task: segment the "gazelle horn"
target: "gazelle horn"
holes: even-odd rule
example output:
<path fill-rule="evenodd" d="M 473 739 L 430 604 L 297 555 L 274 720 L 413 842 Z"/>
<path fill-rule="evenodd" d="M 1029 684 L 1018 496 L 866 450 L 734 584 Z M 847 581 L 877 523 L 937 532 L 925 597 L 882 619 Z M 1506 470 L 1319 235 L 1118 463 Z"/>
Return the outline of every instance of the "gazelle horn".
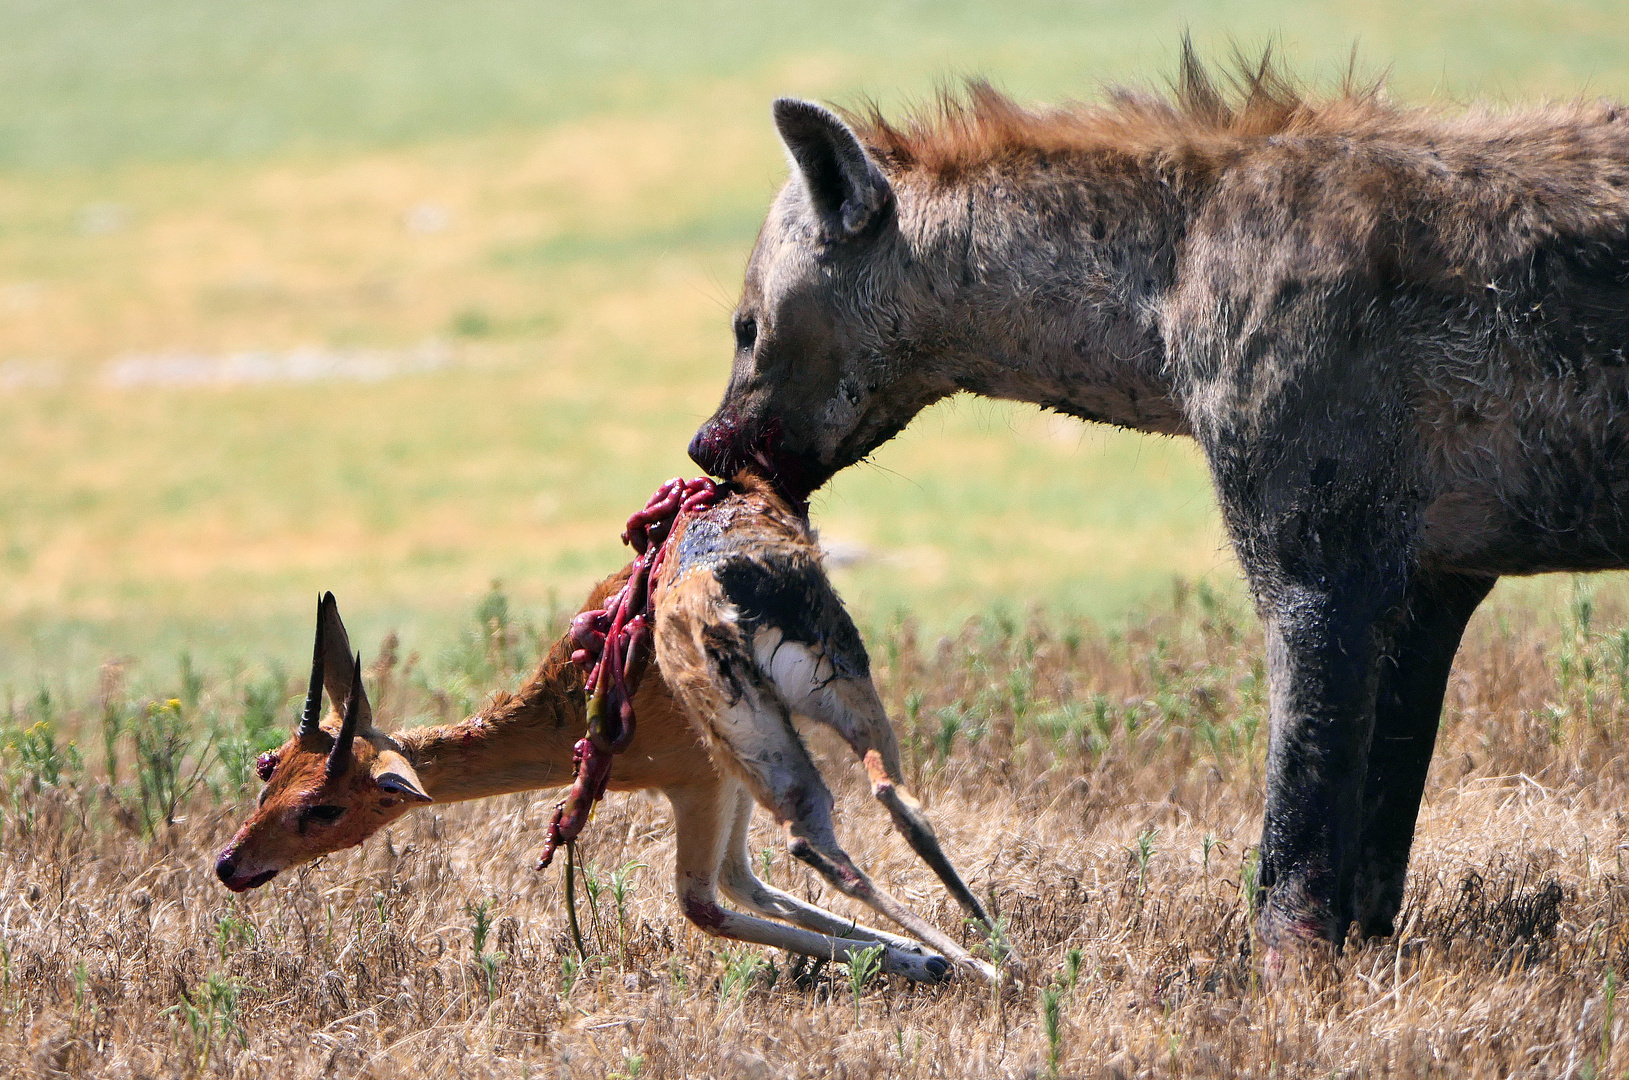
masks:
<path fill-rule="evenodd" d="M 331 779 L 343 772 L 349 759 L 365 693 L 362 684 L 362 669 L 360 653 L 356 653 L 354 662 L 352 682 L 345 706 L 341 730 L 332 747 L 326 765 L 327 776 Z"/>
<path fill-rule="evenodd" d="M 297 734 L 303 738 L 319 730 L 323 692 L 324 622 L 324 604 L 331 598 L 331 593 L 319 597 L 317 609 L 317 620 L 313 658 L 308 691 L 302 711 Z"/>

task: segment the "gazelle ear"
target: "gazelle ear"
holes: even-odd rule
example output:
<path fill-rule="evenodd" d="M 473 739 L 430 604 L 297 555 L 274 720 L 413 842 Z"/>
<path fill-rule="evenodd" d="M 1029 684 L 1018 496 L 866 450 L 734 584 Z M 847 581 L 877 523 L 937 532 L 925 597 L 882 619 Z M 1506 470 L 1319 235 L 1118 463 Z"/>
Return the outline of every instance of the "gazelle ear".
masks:
<path fill-rule="evenodd" d="M 371 729 L 372 716 L 363 681 L 360 654 L 356 654 L 351 667 L 351 691 L 345 702 L 341 727 L 329 752 L 326 769 L 328 777 L 332 779 L 344 773 L 351 757 L 354 740 L 358 731 L 367 731 Z"/>
<path fill-rule="evenodd" d="M 845 122 L 831 111 L 814 103 L 783 97 L 772 106 L 775 125 L 805 185 L 827 239 L 840 240 L 857 236 L 877 221 L 893 202 L 891 186 Z"/>
<path fill-rule="evenodd" d="M 379 752 L 370 767 L 374 779 L 381 789 L 404 798 L 411 802 L 428 803 L 434 801 L 424 790 L 418 775 L 406 757 L 397 751 L 387 749 Z"/>
<path fill-rule="evenodd" d="M 346 629 L 338 611 L 337 604 L 332 593 L 324 593 L 319 609 L 319 647 L 321 652 L 322 676 L 332 708 L 343 712 L 350 693 L 353 669 L 352 653 Z"/>

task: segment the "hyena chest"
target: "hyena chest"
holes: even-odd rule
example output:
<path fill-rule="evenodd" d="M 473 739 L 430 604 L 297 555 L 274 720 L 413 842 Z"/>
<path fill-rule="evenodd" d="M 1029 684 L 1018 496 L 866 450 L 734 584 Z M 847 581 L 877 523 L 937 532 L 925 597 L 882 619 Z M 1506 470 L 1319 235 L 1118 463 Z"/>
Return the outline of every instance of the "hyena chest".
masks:
<path fill-rule="evenodd" d="M 1511 355 L 1507 348 L 1492 363 L 1436 365 L 1419 389 L 1419 431 L 1424 446 L 1431 499 L 1425 514 L 1425 558 L 1461 570 L 1507 574 L 1629 568 L 1629 369 L 1620 364 L 1543 355 Z"/>

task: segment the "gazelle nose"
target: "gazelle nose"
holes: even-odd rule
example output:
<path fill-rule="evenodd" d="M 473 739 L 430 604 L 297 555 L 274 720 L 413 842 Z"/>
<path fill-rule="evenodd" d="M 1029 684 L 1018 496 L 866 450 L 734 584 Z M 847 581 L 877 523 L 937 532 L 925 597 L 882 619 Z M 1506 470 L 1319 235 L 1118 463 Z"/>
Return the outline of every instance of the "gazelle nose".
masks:
<path fill-rule="evenodd" d="M 217 876 L 223 883 L 228 882 L 232 879 L 236 871 L 236 865 L 228 856 L 222 855 L 218 860 L 215 868 Z"/>

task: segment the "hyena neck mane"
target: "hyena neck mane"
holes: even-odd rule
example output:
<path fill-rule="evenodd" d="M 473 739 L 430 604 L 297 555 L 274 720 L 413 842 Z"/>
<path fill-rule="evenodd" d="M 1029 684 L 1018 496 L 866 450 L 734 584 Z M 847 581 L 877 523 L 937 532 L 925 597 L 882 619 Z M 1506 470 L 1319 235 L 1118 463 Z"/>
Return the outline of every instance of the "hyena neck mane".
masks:
<path fill-rule="evenodd" d="M 572 774 L 572 746 L 584 731 L 585 715 L 581 671 L 568 661 L 569 642 L 564 639 L 552 649 L 526 687 L 512 695 L 499 693 L 476 714 L 452 724 L 400 730 L 388 736 L 412 763 L 427 793 L 437 802 L 459 801 L 569 784 Z"/>
<path fill-rule="evenodd" d="M 973 84 L 965 101 L 944 97 L 936 110 L 897 125 L 876 114 L 849 117 L 859 138 L 887 176 L 896 197 L 900 234 L 913 259 L 929 270 L 931 298 L 917 310 L 937 308 L 936 317 L 918 318 L 926 340 L 911 343 L 918 354 L 935 356 L 956 390 L 1031 402 L 1080 418 L 1156 433 L 1187 433 L 1187 421 L 1174 401 L 1156 316 L 1173 283 L 1181 241 L 1205 197 L 1206 173 L 1194 136 L 1170 117 L 1133 128 L 1130 103 L 1044 112 L 1025 111 L 983 84 Z"/>
<path fill-rule="evenodd" d="M 934 358 L 942 388 L 1031 402 L 1079 417 L 1152 432 L 1189 434 L 1186 328 L 1247 335 L 1276 294 L 1312 289 L 1398 289 L 1476 301 L 1553 238 L 1621 236 L 1629 213 L 1621 193 L 1622 111 L 1603 103 L 1455 116 L 1389 104 L 1374 85 L 1352 85 L 1314 101 L 1266 65 L 1237 74 L 1228 93 L 1189 55 L 1172 94 L 1117 92 L 1100 104 L 1028 110 L 982 84 L 903 121 L 849 114 L 854 132 L 893 188 L 902 246 L 923 271 L 924 288 L 904 305 L 919 330 L 905 351 Z"/>

